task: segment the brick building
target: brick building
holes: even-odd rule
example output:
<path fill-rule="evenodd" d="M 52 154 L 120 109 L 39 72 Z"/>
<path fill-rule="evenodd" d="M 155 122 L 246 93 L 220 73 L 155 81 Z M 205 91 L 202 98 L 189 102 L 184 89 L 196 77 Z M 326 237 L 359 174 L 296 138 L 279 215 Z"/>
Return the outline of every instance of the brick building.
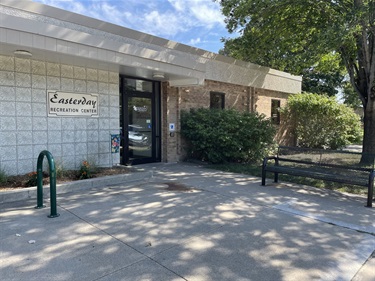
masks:
<path fill-rule="evenodd" d="M 21 174 L 36 170 L 36 160 L 41 150 L 49 150 L 57 163 L 68 169 L 77 169 L 83 160 L 89 160 L 100 166 L 109 166 L 117 164 L 134 164 L 150 162 L 175 162 L 183 158 L 179 133 L 179 118 L 181 110 L 197 107 L 217 107 L 262 113 L 279 123 L 277 108 L 285 104 L 288 95 L 301 91 L 301 77 L 230 58 L 66 11 L 30 1 L 4 0 L 0 4 L 0 168 L 10 174 Z"/>

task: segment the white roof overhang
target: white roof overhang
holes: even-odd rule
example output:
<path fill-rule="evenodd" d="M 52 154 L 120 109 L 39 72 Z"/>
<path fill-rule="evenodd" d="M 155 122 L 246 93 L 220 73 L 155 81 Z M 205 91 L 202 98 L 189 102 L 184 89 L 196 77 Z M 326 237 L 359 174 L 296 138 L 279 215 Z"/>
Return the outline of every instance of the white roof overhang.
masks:
<path fill-rule="evenodd" d="M 126 75 L 152 79 L 155 73 L 161 74 L 158 79 L 162 81 L 169 81 L 172 86 L 181 86 L 202 85 L 206 79 L 293 93 L 299 92 L 301 88 L 301 77 L 249 63 L 238 61 L 234 59 L 154 36 L 112 24 L 31 1 L 4 0 L 0 1 L 0 54 L 13 56 L 15 51 L 19 49 L 29 51 L 34 59 L 38 59 L 50 62 L 56 62 L 113 71 Z"/>

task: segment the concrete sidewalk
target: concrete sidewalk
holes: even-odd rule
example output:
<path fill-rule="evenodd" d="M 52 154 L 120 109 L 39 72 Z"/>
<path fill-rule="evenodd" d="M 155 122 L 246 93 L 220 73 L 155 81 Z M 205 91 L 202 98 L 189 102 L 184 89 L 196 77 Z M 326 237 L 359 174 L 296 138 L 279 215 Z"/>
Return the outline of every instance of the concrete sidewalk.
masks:
<path fill-rule="evenodd" d="M 375 249 L 375 208 L 364 208 L 366 198 L 295 185 L 271 184 L 262 187 L 258 178 L 211 170 L 192 164 L 159 164 L 140 165 L 147 172 L 153 172 L 153 177 L 134 182 L 80 190 L 58 195 L 58 218 L 47 218 L 50 209 L 34 209 L 36 199 L 0 204 L 0 280 L 14 280 L 208 280 L 375 280 L 375 267 L 373 253 Z"/>

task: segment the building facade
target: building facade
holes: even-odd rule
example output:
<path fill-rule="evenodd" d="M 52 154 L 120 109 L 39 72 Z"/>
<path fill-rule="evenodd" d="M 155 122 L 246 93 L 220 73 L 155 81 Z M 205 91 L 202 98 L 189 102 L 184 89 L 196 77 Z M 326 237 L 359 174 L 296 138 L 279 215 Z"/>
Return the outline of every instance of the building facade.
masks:
<path fill-rule="evenodd" d="M 84 160 L 106 167 L 119 164 L 136 164 L 150 162 L 174 162 L 183 159 L 182 141 L 179 134 L 179 117 L 182 110 L 198 107 L 234 108 L 241 111 L 258 112 L 272 118 L 275 123 L 280 122 L 276 109 L 285 103 L 288 95 L 301 91 L 301 77 L 233 59 L 94 19 L 30 1 L 4 0 L 0 2 L 0 169 L 9 174 L 23 174 L 36 170 L 37 157 L 42 150 L 51 151 L 57 164 L 66 169 L 78 169 Z"/>

